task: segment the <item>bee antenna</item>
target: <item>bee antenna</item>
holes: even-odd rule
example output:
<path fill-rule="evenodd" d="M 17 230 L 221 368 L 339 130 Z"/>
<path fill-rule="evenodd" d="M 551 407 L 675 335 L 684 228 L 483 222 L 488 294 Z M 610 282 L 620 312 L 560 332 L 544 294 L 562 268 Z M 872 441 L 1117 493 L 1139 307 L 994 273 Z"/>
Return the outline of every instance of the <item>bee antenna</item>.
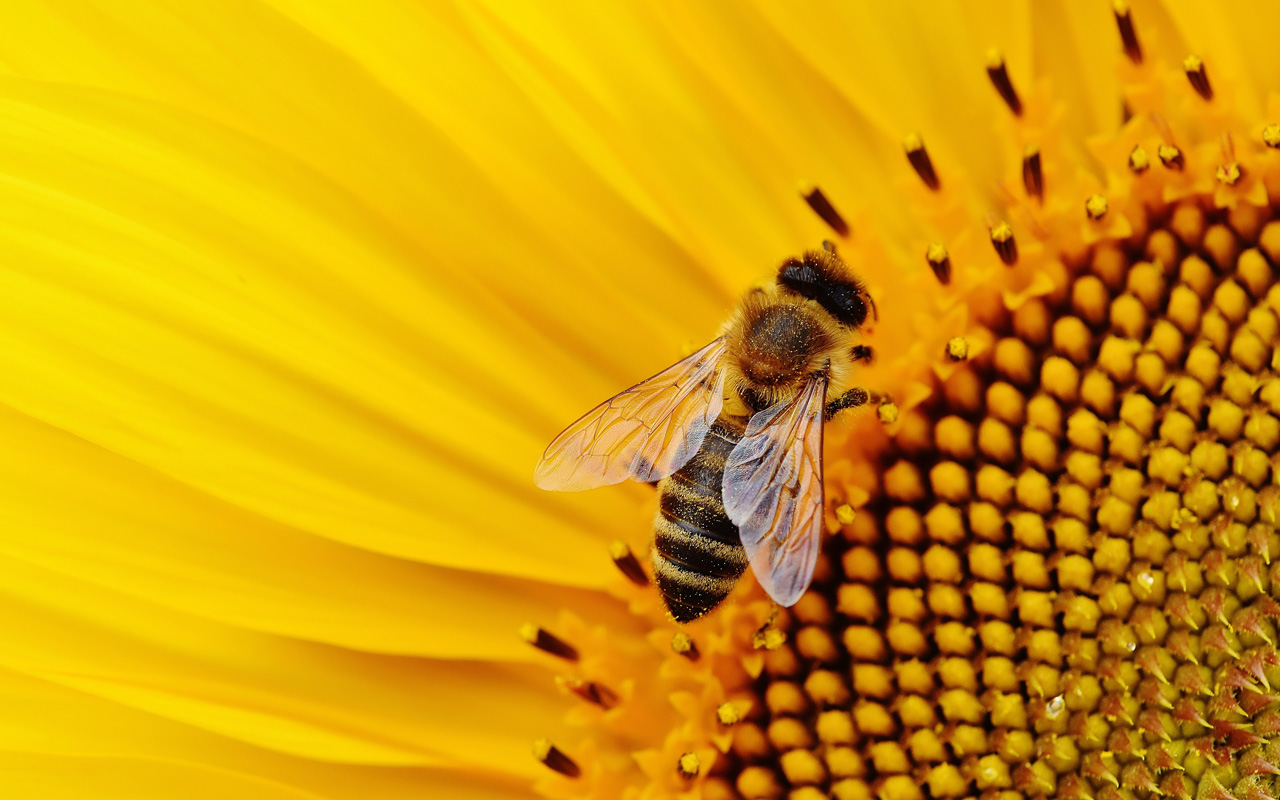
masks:
<path fill-rule="evenodd" d="M 866 296 L 871 309 L 872 315 L 875 322 L 879 321 L 878 311 L 874 300 L 872 296 L 868 293 Z"/>

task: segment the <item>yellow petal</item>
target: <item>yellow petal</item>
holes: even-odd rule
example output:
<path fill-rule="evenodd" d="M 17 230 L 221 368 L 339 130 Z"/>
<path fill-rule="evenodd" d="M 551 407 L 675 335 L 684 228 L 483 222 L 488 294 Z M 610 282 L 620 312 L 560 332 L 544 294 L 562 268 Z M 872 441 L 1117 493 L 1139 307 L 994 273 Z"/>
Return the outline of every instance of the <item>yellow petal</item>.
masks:
<path fill-rule="evenodd" d="M 608 611 L 592 593 L 510 577 L 478 581 L 474 573 L 395 559 L 314 536 L 246 511 L 81 439 L 0 407 L 0 437 L 12 451 L 31 454 L 23 464 L 0 459 L 0 505 L 6 509 L 6 524 L 0 528 L 0 553 L 178 610 L 249 629 L 374 651 L 442 657 L 523 660 L 536 655 L 513 631 L 530 619 L 551 619 L 569 596 Z M 610 625 L 622 631 L 627 623 L 620 613 Z M 77 487 L 75 503 L 66 502 L 67 486 Z"/>
<path fill-rule="evenodd" d="M 0 700 L 7 711 L 0 719 L 0 753 L 32 758 L 28 768 L 19 768 L 14 760 L 5 763 L 16 773 L 46 773 L 45 786 L 54 782 L 49 778 L 72 771 L 63 767 L 106 757 L 146 770 L 148 765 L 165 764 L 207 774 L 239 776 L 247 786 L 287 787 L 308 797 L 319 796 L 336 800 L 365 800 L 372 796 L 389 800 L 420 800 L 424 786 L 432 787 L 435 796 L 501 798 L 525 796 L 526 779 L 505 777 L 493 771 L 451 770 L 436 768 L 386 767 L 325 763 L 274 752 L 43 681 L 0 669 Z M 70 797 L 99 797 L 94 791 L 82 791 Z M 7 789 L 13 784 L 4 783 L 8 768 L 0 774 L 0 787 Z M 173 791 L 161 797 L 188 797 L 186 792 Z M 5 796 L 42 797 L 37 793 L 5 794 Z"/>
<path fill-rule="evenodd" d="M 77 757 L 0 751 L 0 789 L 6 796 L 29 798 L 33 800 L 73 800 L 90 797 L 106 800 L 143 800 L 178 797 L 200 800 L 235 797 L 245 800 L 321 800 L 322 796 L 272 782 L 189 763 L 114 757 Z"/>
<path fill-rule="evenodd" d="M 529 412 L 505 403 L 514 374 L 538 383 L 529 354 L 516 354 L 470 302 L 451 296 L 458 286 L 427 287 L 412 276 L 412 252 L 322 182 L 213 127 L 63 91 L 38 90 L 10 82 L 0 94 L 0 149 L 9 167 L 0 187 L 0 204 L 10 221 L 0 239 L 6 269 L 0 311 L 9 322 L 1 363 L 10 381 L 10 405 L 271 519 L 361 547 L 450 566 L 598 586 L 608 574 L 593 544 L 609 534 L 578 530 L 531 487 L 529 474 L 545 434 L 524 423 Z M 558 535 L 567 547 L 552 555 L 528 530 Z M 451 379 L 455 361 L 484 363 L 494 364 Z M 484 391 L 459 392 L 458 381 L 485 382 Z"/>
<path fill-rule="evenodd" d="M 272 750 L 331 762 L 394 765 L 500 765 L 499 770 L 530 775 L 535 764 L 526 757 L 528 742 L 538 735 L 555 705 L 544 674 L 535 668 L 373 655 L 253 633 L 175 613 L 14 560 L 4 558 L 0 616 L 7 634 L 0 643 L 0 666 Z"/>

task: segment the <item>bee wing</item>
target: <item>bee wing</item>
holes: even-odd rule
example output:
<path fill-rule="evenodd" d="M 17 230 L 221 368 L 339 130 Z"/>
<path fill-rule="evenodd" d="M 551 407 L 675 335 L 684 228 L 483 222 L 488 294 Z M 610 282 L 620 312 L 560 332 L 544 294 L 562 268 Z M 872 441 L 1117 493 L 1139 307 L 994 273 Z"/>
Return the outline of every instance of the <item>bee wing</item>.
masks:
<path fill-rule="evenodd" d="M 740 536 L 758 580 L 772 598 L 782 606 L 792 606 L 805 591 L 813 575 L 823 529 L 822 451 L 826 379 L 813 379 L 794 400 L 765 409 L 752 417 L 741 440 L 727 459 L 723 485 L 723 499 L 727 516 L 739 527 Z"/>
<path fill-rule="evenodd" d="M 724 375 L 719 363 L 726 346 L 720 338 L 663 371 L 606 401 L 569 426 L 547 447 L 535 471 L 535 483 L 544 490 L 579 491 L 620 482 L 628 478 L 649 483 L 674 473 L 698 452 L 707 433 L 720 414 L 723 405 Z"/>

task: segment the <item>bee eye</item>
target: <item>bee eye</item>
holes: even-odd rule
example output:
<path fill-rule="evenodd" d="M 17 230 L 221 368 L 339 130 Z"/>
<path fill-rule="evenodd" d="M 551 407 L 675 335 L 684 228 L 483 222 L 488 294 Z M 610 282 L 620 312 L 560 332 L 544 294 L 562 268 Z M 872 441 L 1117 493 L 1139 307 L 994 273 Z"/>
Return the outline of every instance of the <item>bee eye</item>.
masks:
<path fill-rule="evenodd" d="M 779 285 L 802 296 L 817 302 L 843 325 L 857 329 L 865 322 L 868 312 L 867 302 L 860 287 L 855 283 L 836 275 L 822 264 L 811 258 L 802 260 L 790 259 L 781 265 L 777 280 Z"/>

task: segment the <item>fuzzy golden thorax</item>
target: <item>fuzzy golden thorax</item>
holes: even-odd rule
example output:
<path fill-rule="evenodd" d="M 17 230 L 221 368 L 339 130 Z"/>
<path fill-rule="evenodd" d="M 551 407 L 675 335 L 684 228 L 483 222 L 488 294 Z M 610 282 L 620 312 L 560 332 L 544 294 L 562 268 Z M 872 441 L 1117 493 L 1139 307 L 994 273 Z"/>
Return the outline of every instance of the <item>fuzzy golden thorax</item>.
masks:
<path fill-rule="evenodd" d="M 757 288 L 745 296 L 723 330 L 728 346 L 724 364 L 729 398 L 742 404 L 741 413 L 754 413 L 795 398 L 815 376 L 826 376 L 826 400 L 830 401 L 850 388 L 856 359 L 856 329 L 841 324 L 818 302 L 797 295 L 781 287 Z"/>

